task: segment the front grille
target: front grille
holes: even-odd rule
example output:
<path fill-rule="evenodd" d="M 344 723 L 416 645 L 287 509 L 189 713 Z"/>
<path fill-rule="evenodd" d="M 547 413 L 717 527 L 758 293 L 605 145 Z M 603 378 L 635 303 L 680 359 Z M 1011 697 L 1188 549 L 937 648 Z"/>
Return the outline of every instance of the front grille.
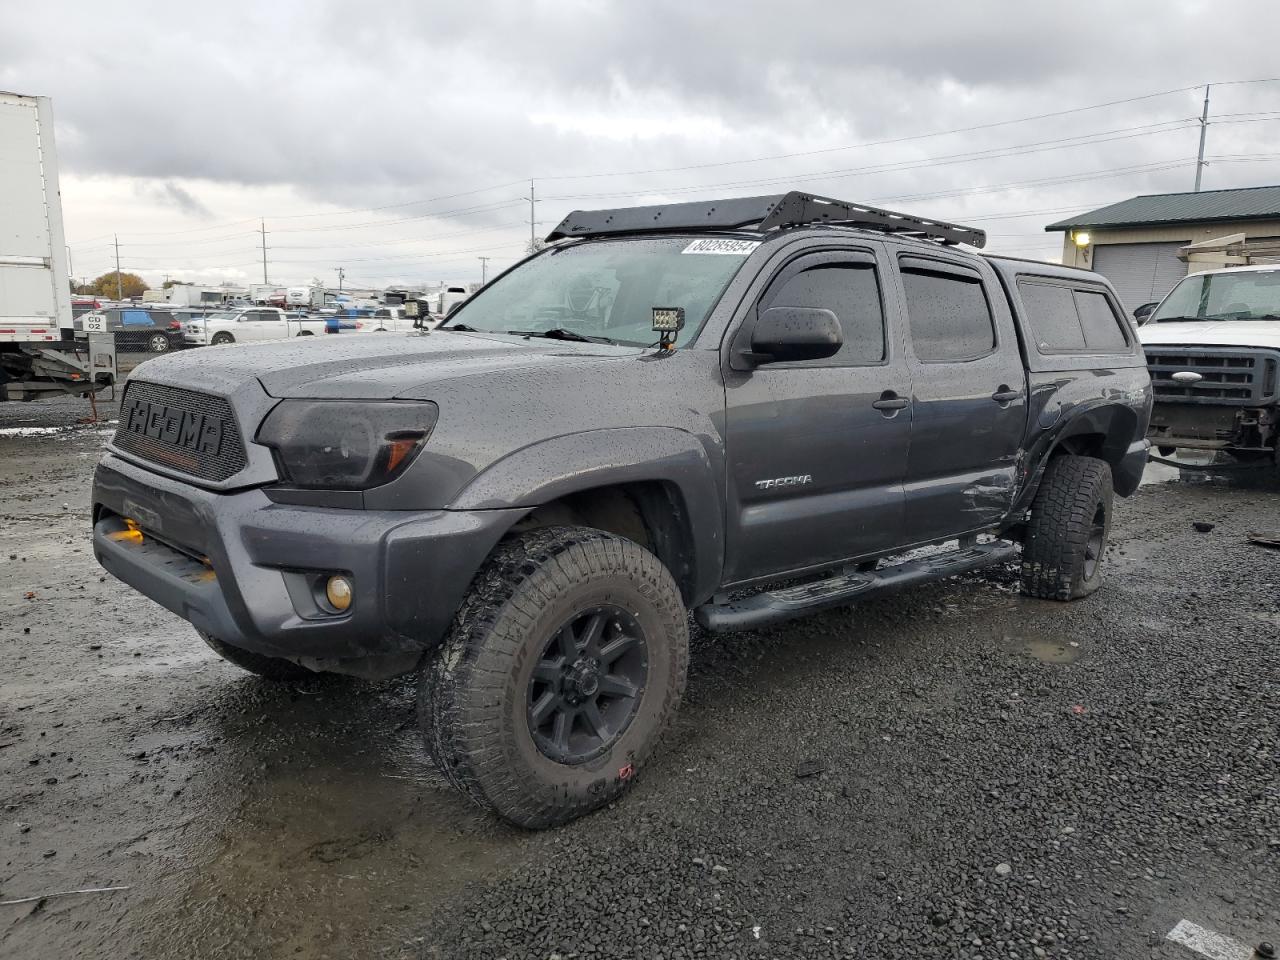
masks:
<path fill-rule="evenodd" d="M 1168 402 L 1224 404 L 1247 406 L 1274 403 L 1277 398 L 1277 376 L 1280 369 L 1280 351 L 1273 350 L 1208 347 L 1152 346 L 1145 351 L 1156 400 Z M 1189 384 L 1173 379 L 1174 374 L 1185 371 L 1198 374 L 1200 379 Z"/>
<path fill-rule="evenodd" d="M 247 460 L 237 421 L 230 403 L 224 398 L 189 390 L 130 380 L 123 397 L 118 428 L 113 442 L 118 449 L 146 460 L 206 481 L 216 482 L 228 479 L 246 467 Z"/>

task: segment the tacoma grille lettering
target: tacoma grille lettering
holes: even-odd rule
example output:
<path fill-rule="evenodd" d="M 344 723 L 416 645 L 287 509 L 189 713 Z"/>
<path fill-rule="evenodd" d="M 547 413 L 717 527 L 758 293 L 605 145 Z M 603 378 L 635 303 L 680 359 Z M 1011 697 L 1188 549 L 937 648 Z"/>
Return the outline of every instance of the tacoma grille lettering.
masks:
<path fill-rule="evenodd" d="M 130 404 L 126 420 L 126 427 L 130 432 L 215 457 L 221 452 L 222 440 L 222 425 L 218 420 L 201 413 L 180 410 L 164 405 L 137 399 Z"/>
<path fill-rule="evenodd" d="M 138 381 L 128 384 L 114 445 L 122 451 L 205 480 L 218 481 L 227 479 L 245 468 L 247 459 L 231 405 L 225 398 L 184 389 Z"/>

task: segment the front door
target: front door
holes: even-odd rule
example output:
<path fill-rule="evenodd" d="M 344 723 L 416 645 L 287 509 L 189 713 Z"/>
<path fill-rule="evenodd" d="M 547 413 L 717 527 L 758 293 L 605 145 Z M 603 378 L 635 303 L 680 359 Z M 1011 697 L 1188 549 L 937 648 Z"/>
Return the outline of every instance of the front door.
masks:
<path fill-rule="evenodd" d="M 1011 508 L 1027 414 L 1025 374 L 1007 299 L 991 271 L 941 253 L 936 256 L 901 255 L 898 261 L 903 307 L 907 320 L 913 401 L 913 423 L 906 478 L 906 542 L 913 543 L 941 540 L 997 523 Z"/>
<path fill-rule="evenodd" d="M 751 370 L 726 372 L 726 431 L 729 467 L 725 581 L 740 582 L 841 561 L 887 549 L 900 542 L 903 530 L 903 480 L 911 432 L 910 385 L 894 308 L 893 291 L 883 283 L 883 254 L 869 248 L 803 254 L 780 267 L 748 314 L 735 343 L 746 337 L 760 312 L 775 305 L 831 309 L 841 324 L 843 343 L 837 355 L 823 360 L 761 365 Z"/>

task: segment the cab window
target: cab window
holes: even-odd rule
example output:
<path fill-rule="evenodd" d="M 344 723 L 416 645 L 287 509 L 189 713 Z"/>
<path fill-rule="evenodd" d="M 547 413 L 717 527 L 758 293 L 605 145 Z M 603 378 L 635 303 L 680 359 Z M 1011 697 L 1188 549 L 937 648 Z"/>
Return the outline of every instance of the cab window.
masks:
<path fill-rule="evenodd" d="M 761 309 L 786 306 L 828 309 L 835 315 L 840 326 L 843 340 L 840 350 L 830 358 L 794 364 L 805 366 L 841 366 L 878 364 L 886 359 L 885 322 L 877 273 L 873 263 L 835 261 L 816 264 L 790 276 L 768 292 L 761 302 Z"/>
<path fill-rule="evenodd" d="M 959 362 L 977 359 L 992 353 L 996 344 L 994 322 L 979 274 L 955 268 L 903 265 L 902 274 L 910 333 L 915 355 L 921 362 Z"/>

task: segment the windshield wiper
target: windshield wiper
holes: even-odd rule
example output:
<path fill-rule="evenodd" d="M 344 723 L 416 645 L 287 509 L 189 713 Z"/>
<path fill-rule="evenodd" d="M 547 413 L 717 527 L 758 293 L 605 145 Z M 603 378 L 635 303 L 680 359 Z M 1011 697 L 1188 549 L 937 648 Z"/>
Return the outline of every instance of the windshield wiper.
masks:
<path fill-rule="evenodd" d="M 436 329 L 447 331 L 474 332 L 481 332 L 465 324 L 458 323 L 448 326 L 441 326 Z"/>
<path fill-rule="evenodd" d="M 547 330 L 539 331 L 515 330 L 506 331 L 511 335 L 527 337 L 536 337 L 557 340 L 611 344 L 616 344 L 615 340 L 607 337 L 586 335 L 564 328 L 552 328 Z"/>
<path fill-rule="evenodd" d="M 1220 320 L 1224 318 L 1219 317 L 1199 316 L 1201 317 L 1191 316 L 1172 316 L 1166 317 L 1155 318 L 1151 321 L 1157 323 L 1172 322 L 1196 322 Z"/>

